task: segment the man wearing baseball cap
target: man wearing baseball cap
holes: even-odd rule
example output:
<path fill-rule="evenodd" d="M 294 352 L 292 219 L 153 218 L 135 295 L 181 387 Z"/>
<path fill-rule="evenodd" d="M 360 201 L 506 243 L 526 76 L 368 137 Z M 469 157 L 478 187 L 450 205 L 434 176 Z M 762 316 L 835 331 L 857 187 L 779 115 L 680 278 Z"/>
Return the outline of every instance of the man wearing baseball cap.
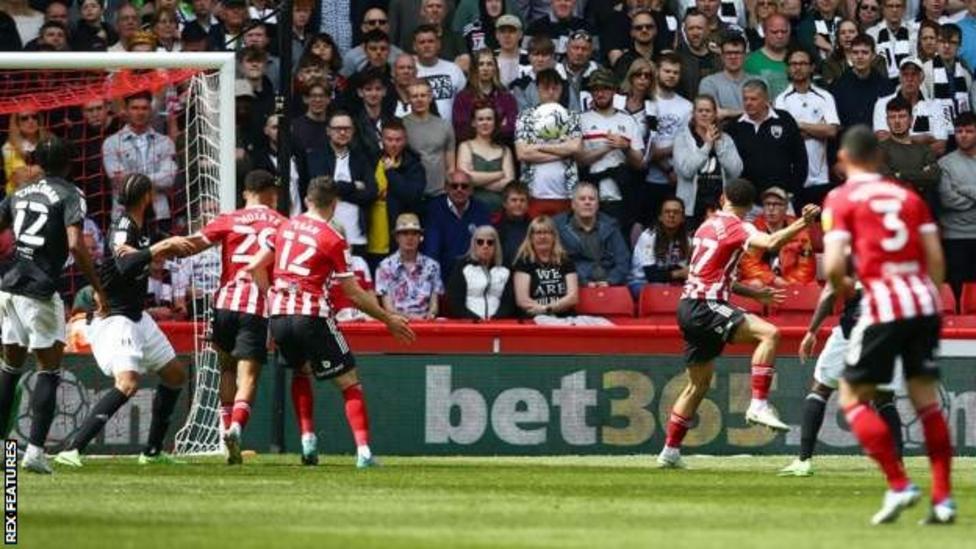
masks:
<path fill-rule="evenodd" d="M 745 284 L 758 287 L 773 286 L 781 287 L 796 284 L 806 284 L 814 281 L 816 273 L 816 262 L 811 238 L 808 230 L 804 229 L 794 238 L 777 250 L 751 250 L 743 255 L 739 264 L 740 280 Z M 773 186 L 761 193 L 760 200 L 763 210 L 753 223 L 756 229 L 771 234 L 787 226 L 795 220 L 794 216 L 787 215 L 789 198 L 784 188 Z"/>
<path fill-rule="evenodd" d="M 906 57 L 899 63 L 899 84 L 894 94 L 882 97 L 876 101 L 873 113 L 873 128 L 879 140 L 885 140 L 891 135 L 887 123 L 887 103 L 897 96 L 903 97 L 912 107 L 913 122 L 909 135 L 913 142 L 930 146 L 937 157 L 945 153 L 948 134 L 940 105 L 925 96 L 922 87 L 924 79 L 924 70 L 922 61 L 915 57 Z"/>
<path fill-rule="evenodd" d="M 444 292 L 440 268 L 437 261 L 419 252 L 424 232 L 418 217 L 415 213 L 402 213 L 397 218 L 394 231 L 399 249 L 379 263 L 376 272 L 375 290 L 380 297 L 384 309 L 416 319 L 434 319 L 438 313 L 438 295 Z"/>
<path fill-rule="evenodd" d="M 639 127 L 633 117 L 613 107 L 613 98 L 619 86 L 614 73 L 607 68 L 599 68 L 590 75 L 588 89 L 592 97 L 591 109 L 581 114 L 582 148 L 577 154 L 577 161 L 586 171 L 583 178 L 595 183 L 599 190 L 600 210 L 613 217 L 626 229 L 634 219 L 633 212 L 625 211 L 625 205 L 639 203 L 632 194 L 631 170 L 640 170 L 643 156 L 643 144 Z"/>
<path fill-rule="evenodd" d="M 496 52 L 496 58 L 499 69 L 499 78 L 503 86 L 507 87 L 520 76 L 523 70 L 527 70 L 529 63 L 529 56 L 527 50 L 521 48 L 523 29 L 522 23 L 516 15 L 504 14 L 495 21 L 495 32 L 494 36 L 499 48 Z"/>

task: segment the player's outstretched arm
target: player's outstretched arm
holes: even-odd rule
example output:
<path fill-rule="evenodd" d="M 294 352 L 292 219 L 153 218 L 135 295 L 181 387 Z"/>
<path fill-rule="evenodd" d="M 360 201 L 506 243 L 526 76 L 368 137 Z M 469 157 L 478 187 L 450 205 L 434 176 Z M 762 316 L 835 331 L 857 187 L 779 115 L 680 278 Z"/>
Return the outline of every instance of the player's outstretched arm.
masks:
<path fill-rule="evenodd" d="M 774 305 L 782 303 L 785 299 L 785 290 L 768 286 L 757 288 L 736 282 L 732 286 L 732 292 L 738 295 L 756 300 L 764 305 Z"/>
<path fill-rule="evenodd" d="M 809 204 L 803 207 L 802 216 L 785 228 L 771 234 L 761 233 L 756 233 L 749 237 L 749 247 L 765 250 L 770 249 L 778 249 L 791 240 L 804 229 L 813 224 L 816 218 L 820 213 L 821 210 L 817 205 Z"/>
<path fill-rule="evenodd" d="M 384 323 L 394 338 L 404 343 L 411 343 L 416 340 L 416 335 L 410 327 L 406 318 L 398 314 L 391 314 L 386 311 L 364 290 L 360 286 L 355 277 L 349 276 L 340 279 L 341 288 L 344 293 L 353 303 L 356 307 L 370 316 Z"/>
<path fill-rule="evenodd" d="M 71 225 L 66 228 L 66 233 L 69 250 L 82 273 L 92 286 L 94 293 L 96 305 L 96 314 L 100 315 L 107 313 L 108 301 L 104 289 L 98 276 L 96 275 L 93 262 L 89 253 L 88 248 L 84 243 L 81 225 Z"/>
<path fill-rule="evenodd" d="M 170 241 L 169 245 L 176 249 L 175 257 L 188 257 L 199 253 L 217 244 L 216 243 L 207 241 L 201 234 L 195 234 L 190 236 L 174 236 L 166 239 L 162 242 Z"/>
<path fill-rule="evenodd" d="M 817 305 L 809 324 L 808 329 L 801 342 L 799 349 L 799 356 L 801 364 L 805 364 L 807 358 L 811 357 L 813 349 L 816 345 L 817 341 L 817 334 L 824 320 L 832 313 L 835 302 L 836 291 L 830 284 L 826 284 L 822 291 Z"/>
<path fill-rule="evenodd" d="M 939 239 L 939 235 L 937 231 L 921 233 L 921 238 L 925 259 L 928 274 L 937 288 L 941 286 L 945 279 L 945 262 L 943 250 Z"/>

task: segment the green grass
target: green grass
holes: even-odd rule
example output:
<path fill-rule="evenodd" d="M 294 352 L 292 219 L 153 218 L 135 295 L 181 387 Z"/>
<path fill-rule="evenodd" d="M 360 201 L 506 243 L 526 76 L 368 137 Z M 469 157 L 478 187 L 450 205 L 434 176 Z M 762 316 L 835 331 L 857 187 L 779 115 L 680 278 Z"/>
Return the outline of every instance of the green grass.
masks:
<path fill-rule="evenodd" d="M 961 517 L 953 527 L 920 527 L 915 524 L 927 511 L 927 503 L 905 513 L 898 524 L 873 529 L 866 523 L 879 504 L 883 488 L 879 474 L 864 457 L 824 457 L 817 462 L 817 474 L 810 478 L 778 478 L 774 472 L 789 461 L 784 457 L 689 458 L 693 471 L 660 471 L 652 468 L 652 457 L 456 458 L 385 458 L 381 468 L 359 472 L 350 456 L 326 457 L 318 468 L 300 468 L 294 455 L 253 457 L 242 467 L 228 467 L 215 459 L 199 460 L 182 467 L 139 467 L 133 459 L 89 459 L 82 470 L 58 469 L 53 476 L 20 475 L 20 544 L 29 548 L 175 548 L 204 547 L 250 548 L 315 547 L 633 547 L 802 548 L 974 547 L 976 536 L 976 459 L 957 459 L 954 480 Z M 909 469 L 924 488 L 928 483 L 925 459 L 909 459 Z"/>

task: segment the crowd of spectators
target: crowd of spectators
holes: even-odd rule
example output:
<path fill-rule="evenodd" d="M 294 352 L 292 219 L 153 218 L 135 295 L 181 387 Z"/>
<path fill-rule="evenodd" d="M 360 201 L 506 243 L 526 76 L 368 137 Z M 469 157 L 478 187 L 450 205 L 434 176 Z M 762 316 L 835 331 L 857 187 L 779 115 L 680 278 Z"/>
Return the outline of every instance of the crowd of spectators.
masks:
<path fill-rule="evenodd" d="M 238 54 L 236 94 L 238 178 L 255 168 L 283 173 L 282 208 L 298 214 L 310 178 L 330 175 L 341 189 L 336 218 L 356 258 L 355 271 L 386 308 L 417 318 L 478 318 L 573 314 L 581 287 L 628 286 L 636 297 L 644 284 L 680 284 L 687 276 L 694 229 L 717 209 L 724 181 L 743 176 L 756 184 L 758 201 L 750 217 L 760 231 L 776 231 L 807 203 L 818 203 L 845 178 L 836 167 L 836 146 L 844 128 L 865 123 L 883 140 L 884 172 L 922 194 L 941 224 L 953 289 L 976 277 L 976 124 L 972 66 L 976 65 L 976 0 L 410 0 L 293 0 L 291 29 L 280 28 L 274 0 L 147 0 L 107 4 L 102 0 L 0 0 L 0 51 L 226 51 Z M 187 204 L 180 192 L 179 128 L 173 122 L 181 90 L 173 86 L 161 92 L 131 94 L 118 101 L 96 100 L 77 106 L 77 119 L 55 125 L 48 113 L 22 110 L 2 118 L 3 188 L 7 194 L 39 172 L 30 157 L 34 146 L 47 132 L 60 132 L 74 141 L 80 154 L 72 177 L 88 198 L 91 241 L 100 242 L 116 211 L 112 189 L 129 172 L 147 173 L 157 190 L 154 229 L 161 235 L 186 230 Z M 783 286 L 815 281 L 821 234 L 815 227 L 779 250 L 743 258 L 742 279 L 749 284 Z M 160 263 L 151 267 L 153 310 L 162 318 L 186 318 L 192 269 Z M 278 134 L 289 127 L 293 154 L 288 168 L 278 166 Z M 280 82 L 279 43 L 291 46 L 293 82 Z M 290 97 L 290 112 L 276 112 L 276 95 Z"/>

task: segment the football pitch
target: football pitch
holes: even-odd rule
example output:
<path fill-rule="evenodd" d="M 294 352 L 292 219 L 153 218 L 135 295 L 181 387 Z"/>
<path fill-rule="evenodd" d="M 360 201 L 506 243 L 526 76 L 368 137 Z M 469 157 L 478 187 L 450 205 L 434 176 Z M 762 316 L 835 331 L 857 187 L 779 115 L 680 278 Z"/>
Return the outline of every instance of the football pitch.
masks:
<path fill-rule="evenodd" d="M 318 467 L 300 467 L 297 456 L 254 456 L 241 467 L 228 467 L 216 458 L 195 459 L 183 466 L 140 466 L 131 458 L 89 459 L 80 471 L 58 467 L 54 476 L 20 475 L 19 525 L 20 545 L 30 548 L 166 548 L 217 547 L 233 549 L 299 547 L 616 547 L 709 548 L 895 547 L 972 548 L 976 537 L 976 458 L 956 459 L 953 479 L 960 516 L 955 526 L 921 527 L 915 523 L 927 512 L 927 497 L 892 526 L 870 527 L 867 520 L 879 507 L 883 489 L 880 474 L 864 457 L 819 457 L 815 476 L 807 478 L 777 478 L 776 471 L 790 460 L 786 457 L 690 457 L 687 471 L 663 471 L 653 468 L 653 456 L 501 458 L 385 457 L 380 468 L 356 470 L 353 456 L 325 456 Z M 929 484 L 925 458 L 910 458 L 907 464 L 914 480 L 926 490 Z"/>

